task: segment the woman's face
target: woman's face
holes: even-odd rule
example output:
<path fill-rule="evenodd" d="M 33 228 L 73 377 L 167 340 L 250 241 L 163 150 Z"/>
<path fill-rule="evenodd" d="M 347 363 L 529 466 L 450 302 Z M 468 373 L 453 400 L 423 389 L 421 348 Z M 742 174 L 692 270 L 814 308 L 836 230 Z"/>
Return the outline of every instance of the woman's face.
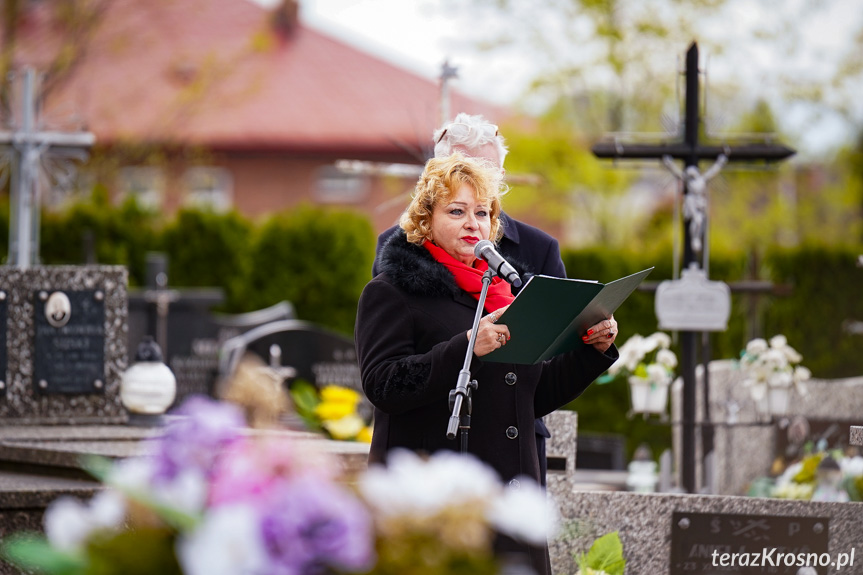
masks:
<path fill-rule="evenodd" d="M 475 258 L 474 253 L 474 247 L 479 240 L 489 239 L 491 223 L 491 211 L 489 206 L 478 203 L 474 188 L 468 184 L 463 184 L 455 193 L 449 202 L 437 204 L 432 211 L 431 230 L 431 238 L 437 246 L 443 249 L 454 258 L 468 265 L 472 264 Z"/>

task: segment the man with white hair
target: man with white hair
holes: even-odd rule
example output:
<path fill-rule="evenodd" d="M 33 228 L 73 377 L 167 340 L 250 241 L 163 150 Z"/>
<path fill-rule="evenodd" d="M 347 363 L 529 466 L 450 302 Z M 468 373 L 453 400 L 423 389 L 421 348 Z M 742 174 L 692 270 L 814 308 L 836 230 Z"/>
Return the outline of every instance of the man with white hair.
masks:
<path fill-rule="evenodd" d="M 433 138 L 435 143 L 434 152 L 436 158 L 448 157 L 455 151 L 474 158 L 481 158 L 500 168 L 502 177 L 506 174 L 502 164 L 508 151 L 496 125 L 487 122 L 482 116 L 459 113 L 452 122 L 435 131 Z M 566 271 L 560 256 L 559 244 L 556 239 L 539 229 L 514 219 L 505 213 L 501 213 L 504 234 L 499 243 L 499 251 L 507 260 L 518 263 L 532 273 L 558 277 L 566 277 Z M 541 419 L 536 419 L 535 427 L 541 476 L 544 486 L 547 467 L 545 441 L 551 435 Z M 376 253 L 379 254 L 383 245 L 398 228 L 398 224 L 379 234 Z M 373 277 L 379 274 L 377 258 L 373 267 Z M 517 294 L 518 288 L 512 287 L 513 295 Z"/>

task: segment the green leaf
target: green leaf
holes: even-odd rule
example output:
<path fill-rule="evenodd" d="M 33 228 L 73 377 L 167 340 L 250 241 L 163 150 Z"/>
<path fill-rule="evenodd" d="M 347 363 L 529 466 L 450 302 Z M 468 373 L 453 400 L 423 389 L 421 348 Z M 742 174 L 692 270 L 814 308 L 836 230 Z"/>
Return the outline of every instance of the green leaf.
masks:
<path fill-rule="evenodd" d="M 296 380 L 290 386 L 289 391 L 297 413 L 310 431 L 319 432 L 323 430 L 321 423 L 315 412 L 315 407 L 321 403 L 320 397 L 316 386 L 304 380 Z"/>
<path fill-rule="evenodd" d="M 602 536 L 595 540 L 584 559 L 585 564 L 593 570 L 603 571 L 611 575 L 624 575 L 625 561 L 623 554 L 623 548 L 619 537 L 619 533 L 616 531 Z"/>
<path fill-rule="evenodd" d="M 85 573 L 87 566 L 86 557 L 79 553 L 62 552 L 52 547 L 42 535 L 31 533 L 18 533 L 4 539 L 0 547 L 0 555 L 5 560 L 25 570 L 40 573 L 49 573 L 53 575 L 77 575 Z"/>

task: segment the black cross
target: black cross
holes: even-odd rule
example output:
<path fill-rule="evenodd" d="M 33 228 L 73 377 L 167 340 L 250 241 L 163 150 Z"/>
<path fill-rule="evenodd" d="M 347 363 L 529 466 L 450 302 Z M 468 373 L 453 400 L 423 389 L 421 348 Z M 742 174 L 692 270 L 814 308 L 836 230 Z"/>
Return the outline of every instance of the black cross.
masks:
<path fill-rule="evenodd" d="M 686 52 L 685 83 L 685 103 L 683 140 L 650 144 L 623 144 L 617 141 L 604 141 L 593 146 L 592 151 L 596 157 L 606 159 L 663 159 L 667 157 L 684 161 L 684 168 L 696 167 L 701 160 L 718 160 L 722 155 L 730 162 L 751 162 L 756 161 L 773 162 L 782 161 L 797 152 L 783 145 L 754 143 L 732 145 L 725 143 L 711 145 L 698 143 L 700 126 L 698 48 L 694 41 Z M 688 493 L 694 493 L 696 488 L 696 336 L 696 332 L 681 332 L 681 369 L 683 381 L 682 438 L 681 470 L 682 486 Z M 684 256 L 683 269 L 687 269 L 691 263 L 697 264 L 696 254 L 693 250 L 689 219 L 684 218 Z M 704 455 L 712 451 L 712 438 L 707 425 L 708 438 L 705 444 Z M 684 179 L 684 195 L 689 193 L 688 180 Z M 705 385 L 705 407 L 708 403 L 709 391 Z"/>

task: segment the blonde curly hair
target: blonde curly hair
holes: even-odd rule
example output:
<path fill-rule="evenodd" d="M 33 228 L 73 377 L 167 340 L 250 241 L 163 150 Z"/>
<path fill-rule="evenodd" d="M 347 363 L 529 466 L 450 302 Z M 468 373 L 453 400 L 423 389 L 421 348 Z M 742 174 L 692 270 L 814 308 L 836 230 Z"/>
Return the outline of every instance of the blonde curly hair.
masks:
<path fill-rule="evenodd" d="M 447 157 L 429 159 L 416 185 L 412 200 L 400 219 L 399 225 L 406 233 L 408 242 L 420 245 L 431 238 L 431 223 L 434 207 L 451 201 L 458 189 L 466 183 L 475 190 L 477 200 L 489 207 L 490 227 L 490 239 L 497 243 L 503 232 L 500 221 L 501 205 L 501 197 L 505 191 L 499 167 L 493 166 L 487 161 L 466 156 L 457 152 Z"/>

